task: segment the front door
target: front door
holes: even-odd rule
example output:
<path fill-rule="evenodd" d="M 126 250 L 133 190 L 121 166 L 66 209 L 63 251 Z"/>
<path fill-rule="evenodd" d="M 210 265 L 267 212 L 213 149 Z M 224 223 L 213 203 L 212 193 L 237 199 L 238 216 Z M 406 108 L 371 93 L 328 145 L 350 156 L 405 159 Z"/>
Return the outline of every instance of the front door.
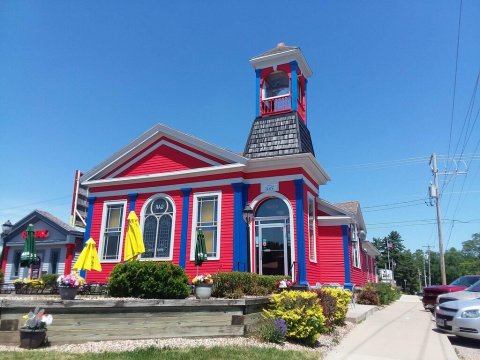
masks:
<path fill-rule="evenodd" d="M 265 275 L 283 275 L 288 274 L 286 247 L 286 228 L 285 224 L 273 223 L 269 224 L 262 224 L 259 228 L 260 241 L 259 252 L 259 273 Z"/>

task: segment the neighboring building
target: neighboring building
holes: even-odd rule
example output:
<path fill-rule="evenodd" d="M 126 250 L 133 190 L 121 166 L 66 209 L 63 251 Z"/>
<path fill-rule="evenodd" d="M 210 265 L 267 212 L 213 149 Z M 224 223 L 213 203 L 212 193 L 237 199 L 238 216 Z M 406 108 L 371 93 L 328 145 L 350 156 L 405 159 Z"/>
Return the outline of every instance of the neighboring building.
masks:
<path fill-rule="evenodd" d="M 256 115 L 242 156 L 160 124 L 155 126 L 81 177 L 80 184 L 88 189 L 88 210 L 85 239 L 91 237 L 96 240 L 103 272 L 88 272 L 87 281 L 104 282 L 116 264 L 123 262 L 123 244 L 126 232 L 128 211 L 133 210 L 139 215 L 146 251 L 141 257 L 141 261 L 170 261 L 183 267 L 192 278 L 197 272 L 194 263 L 194 250 L 197 230 L 202 229 L 206 239 L 208 259 L 201 267 L 200 272 L 235 271 L 250 271 L 262 274 L 286 274 L 301 284 L 321 282 L 355 283 L 359 287 L 367 281 L 368 266 L 362 267 L 364 253 L 359 243 L 357 233 L 361 230 L 366 231 L 361 213 L 342 210 L 319 199 L 319 187 L 330 179 L 315 157 L 310 133 L 307 126 L 306 96 L 308 79 L 312 73 L 299 48 L 280 44 L 276 48 L 251 59 L 256 74 L 255 91 Z M 248 205 L 254 210 L 254 219 L 248 231 L 241 211 Z M 332 213 L 345 217 L 344 221 L 326 226 L 321 222 Z"/>
<path fill-rule="evenodd" d="M 51 273 L 56 274 L 65 274 L 70 273 L 73 260 L 83 247 L 83 232 L 74 228 L 60 220 L 46 211 L 35 210 L 14 224 L 10 233 L 4 237 L 5 243 L 3 257 L 1 268 L 5 275 L 4 283 L 12 283 L 14 280 L 28 277 L 29 268 L 20 267 L 20 256 L 24 248 L 25 236 L 25 230 L 29 224 L 34 224 L 36 249 L 37 255 L 40 259 L 40 267 L 34 271 L 34 277 L 39 278 L 43 274 Z"/>

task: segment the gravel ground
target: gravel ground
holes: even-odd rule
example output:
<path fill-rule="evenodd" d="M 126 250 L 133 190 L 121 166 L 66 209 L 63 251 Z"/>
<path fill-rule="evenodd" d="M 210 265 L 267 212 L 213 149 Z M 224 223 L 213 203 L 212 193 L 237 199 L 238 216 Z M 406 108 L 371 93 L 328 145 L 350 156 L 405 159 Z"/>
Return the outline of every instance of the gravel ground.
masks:
<path fill-rule="evenodd" d="M 456 352 L 460 359 L 465 360 L 480 360 L 480 341 L 472 339 L 464 338 L 457 337 L 450 334 L 448 337 Z"/>
<path fill-rule="evenodd" d="M 107 341 L 91 342 L 80 344 L 72 344 L 57 346 L 52 346 L 38 350 L 40 351 L 53 351 L 73 353 L 82 353 L 91 352 L 95 353 L 104 352 L 116 352 L 131 351 L 135 349 L 151 347 L 161 348 L 183 348 L 203 346 L 207 347 L 220 346 L 241 346 L 272 347 L 284 350 L 290 350 L 320 352 L 323 356 L 333 349 L 339 343 L 340 339 L 344 336 L 353 328 L 354 324 L 348 323 L 345 326 L 339 327 L 331 334 L 324 334 L 320 336 L 318 343 L 314 348 L 310 348 L 295 344 L 290 343 L 286 343 L 282 345 L 266 343 L 252 337 L 247 338 L 243 337 L 229 338 L 178 338 L 160 339 L 138 340 Z M 15 346 L 8 346 L 0 345 L 0 352 L 5 351 L 13 352 L 28 351 Z"/>

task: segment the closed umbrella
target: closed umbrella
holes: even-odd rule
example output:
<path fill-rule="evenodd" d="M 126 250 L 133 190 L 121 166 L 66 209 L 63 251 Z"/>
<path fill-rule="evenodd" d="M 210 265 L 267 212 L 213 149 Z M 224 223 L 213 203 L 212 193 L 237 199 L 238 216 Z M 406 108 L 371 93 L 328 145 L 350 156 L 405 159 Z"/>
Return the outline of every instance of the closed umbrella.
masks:
<path fill-rule="evenodd" d="M 197 267 L 197 276 L 198 274 L 198 267 L 202 265 L 205 260 L 206 262 L 207 258 L 207 254 L 206 249 L 205 238 L 203 233 L 201 229 L 199 229 L 197 233 L 197 236 L 195 248 L 195 264 Z"/>
<path fill-rule="evenodd" d="M 38 260 L 35 247 L 35 241 L 33 225 L 29 224 L 26 230 L 26 237 L 23 251 L 20 258 L 20 265 L 23 267 L 29 267 L 33 264 L 37 264 Z"/>
<path fill-rule="evenodd" d="M 145 252 L 143 237 L 141 232 L 139 223 L 137 215 L 134 211 L 130 211 L 128 218 L 129 221 L 127 233 L 125 240 L 124 251 L 124 261 L 131 261 L 136 260 L 139 255 Z"/>
<path fill-rule="evenodd" d="M 72 269 L 81 270 L 91 270 L 102 271 L 102 269 L 96 248 L 95 242 L 91 237 L 86 243 L 80 255 L 74 265 Z"/>

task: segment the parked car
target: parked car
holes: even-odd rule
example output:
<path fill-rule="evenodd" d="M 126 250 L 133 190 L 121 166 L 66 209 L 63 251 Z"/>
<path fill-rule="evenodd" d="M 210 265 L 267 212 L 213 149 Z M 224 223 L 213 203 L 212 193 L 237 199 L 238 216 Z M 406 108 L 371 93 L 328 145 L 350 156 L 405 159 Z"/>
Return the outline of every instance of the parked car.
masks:
<path fill-rule="evenodd" d="M 480 339 L 480 299 L 476 299 L 472 300 L 460 300 L 452 301 L 440 304 L 436 307 L 435 313 L 437 329 L 449 333 L 462 337 L 477 339 Z"/>
<path fill-rule="evenodd" d="M 469 287 L 464 290 L 460 291 L 453 292 L 441 295 L 438 296 L 437 301 L 438 304 L 444 303 L 449 301 L 462 300 L 470 300 L 480 298 L 480 280 L 475 283 Z"/>
<path fill-rule="evenodd" d="M 424 288 L 423 292 L 423 296 L 422 300 L 424 308 L 429 310 L 433 312 L 435 308 L 437 301 L 437 296 L 442 294 L 454 292 L 463 290 L 476 282 L 480 279 L 480 275 L 467 275 L 458 278 L 448 285 L 436 285 Z"/>

